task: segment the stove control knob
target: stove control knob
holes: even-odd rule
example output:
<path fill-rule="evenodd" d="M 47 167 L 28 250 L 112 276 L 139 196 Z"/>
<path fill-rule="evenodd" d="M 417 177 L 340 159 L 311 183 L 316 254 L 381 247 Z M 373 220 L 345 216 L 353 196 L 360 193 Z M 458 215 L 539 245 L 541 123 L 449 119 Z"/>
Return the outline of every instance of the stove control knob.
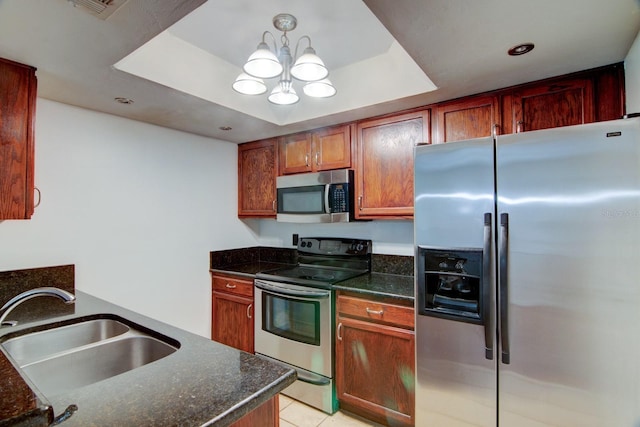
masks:
<path fill-rule="evenodd" d="M 300 244 L 300 246 L 304 248 L 305 246 L 306 248 L 306 243 L 307 245 L 306 241 L 303 240 Z"/>
<path fill-rule="evenodd" d="M 362 251 L 364 247 L 362 243 L 358 243 L 356 247 L 356 248 L 358 252 Z"/>

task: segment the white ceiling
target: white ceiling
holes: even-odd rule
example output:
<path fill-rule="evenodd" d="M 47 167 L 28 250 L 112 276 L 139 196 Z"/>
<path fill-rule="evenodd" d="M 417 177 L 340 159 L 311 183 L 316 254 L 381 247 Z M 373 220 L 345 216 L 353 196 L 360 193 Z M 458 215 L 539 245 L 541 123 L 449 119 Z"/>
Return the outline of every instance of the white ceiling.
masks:
<path fill-rule="evenodd" d="M 640 28 L 640 5 L 637 0 L 363 0 L 335 0 L 295 2 L 280 0 L 195 0 L 129 0 L 104 21 L 63 0 L 0 0 L 0 56 L 38 67 L 39 97 L 233 142 L 245 142 L 377 115 L 566 73 L 623 61 Z M 283 11 L 298 17 L 298 28 L 289 34 L 293 42 L 306 33 L 332 73 L 330 77 L 340 92 L 333 98 L 307 105 L 304 101 L 281 110 L 267 102 L 265 95 L 250 101 L 230 89 L 229 73 L 234 79 L 243 63 L 256 46 L 264 29 L 274 32 L 270 18 Z M 117 69 L 114 65 L 153 39 L 156 47 L 145 55 L 147 64 L 135 66 L 153 71 L 155 82 Z M 507 48 L 525 41 L 537 44 L 532 53 L 519 57 L 506 56 Z M 126 106 L 113 101 L 115 97 L 130 97 L 135 103 Z M 438 89 L 428 92 L 429 77 Z M 225 125 L 234 128 L 228 132 L 218 129 Z"/>

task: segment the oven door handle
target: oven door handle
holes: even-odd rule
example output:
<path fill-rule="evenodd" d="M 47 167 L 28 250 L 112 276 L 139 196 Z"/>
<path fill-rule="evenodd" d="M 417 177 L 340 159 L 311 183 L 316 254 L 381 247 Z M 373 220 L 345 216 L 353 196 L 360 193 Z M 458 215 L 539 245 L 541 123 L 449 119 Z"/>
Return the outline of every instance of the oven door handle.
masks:
<path fill-rule="evenodd" d="M 277 285 L 256 280 L 255 283 L 256 287 L 271 293 L 286 296 L 292 296 L 301 298 L 312 299 L 325 299 L 331 297 L 331 291 L 327 291 L 323 290 L 310 288 L 310 290 L 306 291 L 302 291 L 290 289 L 282 286 L 277 286 Z"/>

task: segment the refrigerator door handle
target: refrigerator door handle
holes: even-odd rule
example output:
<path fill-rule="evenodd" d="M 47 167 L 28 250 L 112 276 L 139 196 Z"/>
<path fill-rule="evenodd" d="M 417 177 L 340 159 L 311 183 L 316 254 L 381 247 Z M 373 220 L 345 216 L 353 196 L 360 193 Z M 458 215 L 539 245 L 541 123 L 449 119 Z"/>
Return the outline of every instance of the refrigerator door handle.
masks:
<path fill-rule="evenodd" d="M 499 286 L 500 324 L 500 329 L 502 360 L 502 364 L 510 364 L 509 320 L 508 311 L 509 304 L 508 301 L 508 261 L 509 219 L 508 213 L 502 213 L 500 216 L 500 231 L 499 254 L 499 276 L 498 280 Z"/>
<path fill-rule="evenodd" d="M 489 360 L 493 360 L 493 338 L 492 323 L 490 318 L 491 312 L 491 304 L 492 286 L 490 286 L 491 274 L 490 275 L 491 256 L 492 222 L 492 213 L 484 213 L 484 242 L 482 264 L 483 262 L 483 288 L 482 303 L 485 343 L 485 358 Z"/>

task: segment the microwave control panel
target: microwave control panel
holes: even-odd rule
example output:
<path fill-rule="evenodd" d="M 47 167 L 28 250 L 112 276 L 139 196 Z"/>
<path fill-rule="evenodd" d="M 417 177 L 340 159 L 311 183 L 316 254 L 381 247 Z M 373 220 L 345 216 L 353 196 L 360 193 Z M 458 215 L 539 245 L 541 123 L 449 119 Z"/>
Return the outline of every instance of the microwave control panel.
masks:
<path fill-rule="evenodd" d="M 349 212 L 349 192 L 347 184 L 331 184 L 329 188 L 330 213 L 336 213 Z"/>

